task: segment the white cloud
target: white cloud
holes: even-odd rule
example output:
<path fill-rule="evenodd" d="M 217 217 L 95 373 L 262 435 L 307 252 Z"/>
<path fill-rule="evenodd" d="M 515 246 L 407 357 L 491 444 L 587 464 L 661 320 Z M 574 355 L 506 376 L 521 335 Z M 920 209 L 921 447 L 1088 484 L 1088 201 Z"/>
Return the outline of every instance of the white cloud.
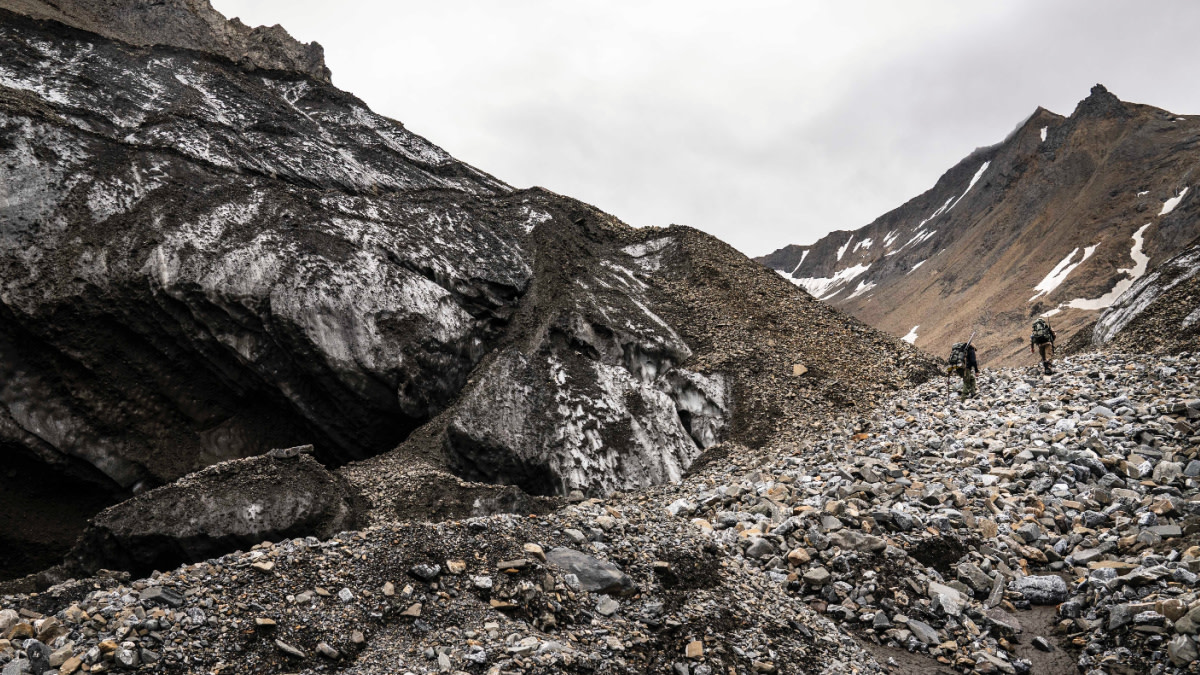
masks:
<path fill-rule="evenodd" d="M 723 238 L 748 253 L 760 254 L 789 243 L 808 243 L 835 229 L 856 229 L 922 191 L 977 146 L 998 142 L 1039 104 L 1066 115 L 1097 81 L 1121 97 L 1183 113 L 1200 113 L 1200 89 L 1183 87 L 1200 55 L 1200 44 L 1190 33 L 1200 19 L 1200 3 L 1164 0 L 1151 12 L 1116 0 L 985 3 L 928 0 L 898 3 L 881 0 L 837 3 L 593 0 L 572 2 L 463 0 L 417 3 L 364 0 L 336 3 L 313 0 L 214 0 L 215 7 L 252 25 L 281 23 L 298 38 L 322 42 L 336 83 L 462 159 L 519 187 L 538 185 L 587 201 L 635 225 L 691 224 Z"/>

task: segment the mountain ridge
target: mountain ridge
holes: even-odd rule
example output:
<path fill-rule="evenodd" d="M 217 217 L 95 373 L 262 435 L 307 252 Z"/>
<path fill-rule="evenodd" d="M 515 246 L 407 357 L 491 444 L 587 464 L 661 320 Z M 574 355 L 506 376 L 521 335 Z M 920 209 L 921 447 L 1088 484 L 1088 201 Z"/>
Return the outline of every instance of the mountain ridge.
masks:
<path fill-rule="evenodd" d="M 324 83 L 331 83 L 331 73 L 325 64 L 323 48 L 315 42 L 305 44 L 297 41 L 280 25 L 250 28 L 236 18 L 227 19 L 205 0 L 18 0 L 1 0 L 0 8 L 38 20 L 49 20 L 137 46 L 161 45 L 195 50 L 222 56 L 246 68 L 300 72 Z"/>
<path fill-rule="evenodd" d="M 1195 120 L 1144 105 L 1124 102 L 1098 84 L 1067 118 L 1040 107 L 1001 143 L 977 149 L 941 176 L 933 187 L 858 230 L 834 232 L 811 245 L 787 247 L 756 259 L 818 296 L 893 334 L 909 336 L 937 353 L 977 329 L 981 355 L 988 363 L 1021 364 L 1028 323 L 1035 315 L 1049 314 L 1064 339 L 1089 327 L 1106 304 L 1146 270 L 1133 257 L 1145 255 L 1150 268 L 1177 253 L 1197 232 L 1195 203 L 1187 189 L 1200 153 L 1200 137 Z M 1169 198 L 1185 197 L 1166 209 Z"/>

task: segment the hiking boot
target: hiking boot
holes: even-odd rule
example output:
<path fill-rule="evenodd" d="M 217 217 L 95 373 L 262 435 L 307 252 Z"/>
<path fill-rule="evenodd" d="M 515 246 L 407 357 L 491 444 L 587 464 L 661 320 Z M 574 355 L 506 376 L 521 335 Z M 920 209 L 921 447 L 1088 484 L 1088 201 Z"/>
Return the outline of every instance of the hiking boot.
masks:
<path fill-rule="evenodd" d="M 1052 370 L 1050 365 L 1048 362 L 1044 362 L 1043 365 L 1044 370 L 1044 374 L 1049 375 L 1053 374 L 1053 370 Z"/>

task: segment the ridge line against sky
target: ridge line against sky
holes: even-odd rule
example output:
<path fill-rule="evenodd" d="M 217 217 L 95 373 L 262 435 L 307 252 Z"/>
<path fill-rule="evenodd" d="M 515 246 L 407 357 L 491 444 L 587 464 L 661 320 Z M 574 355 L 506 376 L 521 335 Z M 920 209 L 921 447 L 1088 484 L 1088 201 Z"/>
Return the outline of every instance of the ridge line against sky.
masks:
<path fill-rule="evenodd" d="M 466 0 L 421 3 L 350 0 L 338 4 L 309 0 L 212 0 L 215 9 L 252 25 L 281 24 L 298 39 L 322 43 L 335 84 L 461 159 L 519 188 L 537 185 L 586 201 L 636 226 L 688 224 L 722 238 L 749 255 L 761 255 L 788 244 L 810 244 L 831 230 L 855 230 L 931 187 L 939 176 L 977 147 L 998 143 L 1040 105 L 1066 116 L 1097 82 L 1124 100 L 1149 104 L 1181 114 L 1200 113 L 1200 91 L 1189 77 L 1200 56 L 1193 28 L 1200 24 L 1200 3 L 1164 0 L 1133 4 L 1113 1 L 1014 2 L 886 1 L 825 3 L 628 1 Z"/>

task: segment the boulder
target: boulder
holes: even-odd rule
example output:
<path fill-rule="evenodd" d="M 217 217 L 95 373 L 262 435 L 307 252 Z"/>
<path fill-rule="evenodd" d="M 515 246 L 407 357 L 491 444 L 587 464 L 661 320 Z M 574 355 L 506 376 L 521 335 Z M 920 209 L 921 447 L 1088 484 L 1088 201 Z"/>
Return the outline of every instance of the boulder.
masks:
<path fill-rule="evenodd" d="M 886 543 L 882 538 L 853 530 L 840 530 L 829 535 L 831 543 L 845 549 L 868 553 L 875 553 L 882 552 L 886 547 Z"/>
<path fill-rule="evenodd" d="M 632 595 L 638 592 L 638 586 L 618 566 L 572 549 L 559 547 L 546 552 L 546 559 L 549 564 L 567 573 L 575 574 L 578 579 L 580 588 L 585 591 L 622 596 Z"/>
<path fill-rule="evenodd" d="M 108 508 L 95 517 L 68 557 L 88 572 L 104 568 L 124 569 L 136 573 L 172 568 L 180 563 L 206 559 L 262 542 L 308 536 L 325 538 L 359 525 L 360 500 L 341 479 L 305 453 L 286 458 L 264 456 L 223 462 Z M 163 598 L 169 606 L 172 599 Z"/>
<path fill-rule="evenodd" d="M 1039 605 L 1049 605 L 1061 603 L 1066 600 L 1069 592 L 1066 583 L 1061 577 L 1050 575 L 1043 576 L 1026 576 L 1010 582 L 1009 590 L 1019 592 L 1032 604 Z"/>

